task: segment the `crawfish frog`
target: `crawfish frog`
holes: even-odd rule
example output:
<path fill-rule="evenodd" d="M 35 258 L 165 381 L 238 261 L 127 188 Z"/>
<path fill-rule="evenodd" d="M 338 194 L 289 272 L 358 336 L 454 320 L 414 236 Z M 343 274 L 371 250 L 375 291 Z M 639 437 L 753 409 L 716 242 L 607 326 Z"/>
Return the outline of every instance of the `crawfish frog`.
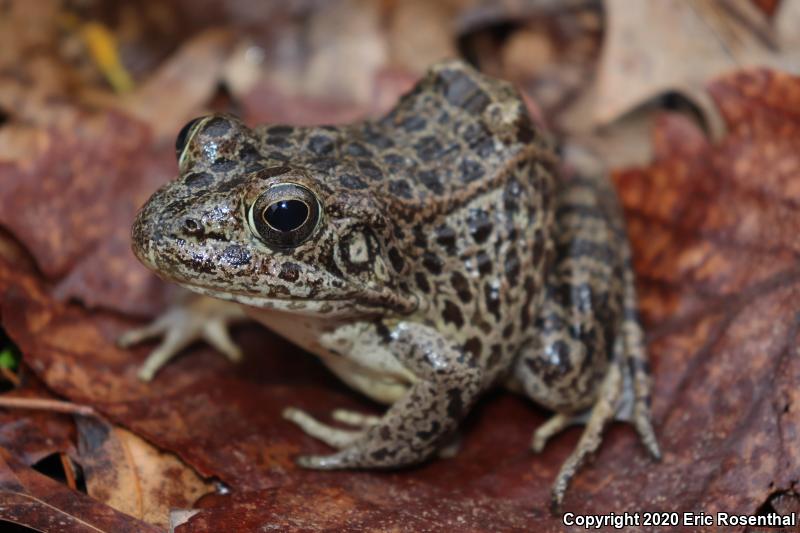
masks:
<path fill-rule="evenodd" d="M 496 385 L 516 390 L 555 413 L 533 433 L 531 448 L 539 452 L 549 437 L 572 423 L 586 424 L 581 439 L 556 478 L 551 497 L 558 504 L 577 469 L 600 444 L 604 427 L 614 418 L 630 421 L 653 456 L 660 455 L 648 412 L 650 381 L 637 307 L 629 247 L 614 191 L 603 177 L 558 180 L 553 146 L 528 114 L 521 98 L 508 83 L 484 76 L 461 61 L 438 63 L 386 116 L 342 126 L 299 127 L 271 124 L 250 129 L 232 115 L 213 115 L 191 121 L 177 137 L 180 176 L 157 191 L 140 211 L 132 229 L 133 249 L 140 261 L 165 279 L 225 303 L 199 302 L 173 309 L 151 325 L 123 336 L 126 345 L 160 333 L 164 339 L 141 370 L 145 380 L 192 339 L 202 336 L 235 360 L 239 352 L 226 333 L 226 323 L 247 315 L 320 357 L 326 366 L 351 387 L 389 407 L 381 417 L 338 410 L 332 416 L 347 428 L 325 424 L 288 405 L 283 416 L 338 451 L 298 458 L 303 467 L 322 469 L 398 467 L 423 461 L 442 449 L 481 394 Z"/>

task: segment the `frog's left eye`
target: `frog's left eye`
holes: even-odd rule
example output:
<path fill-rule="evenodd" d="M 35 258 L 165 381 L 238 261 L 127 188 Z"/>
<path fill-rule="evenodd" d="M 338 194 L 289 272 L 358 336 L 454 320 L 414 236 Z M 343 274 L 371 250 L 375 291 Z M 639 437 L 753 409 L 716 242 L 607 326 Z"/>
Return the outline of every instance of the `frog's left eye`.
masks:
<path fill-rule="evenodd" d="M 269 246 L 285 249 L 297 246 L 309 238 L 317 226 L 320 210 L 319 203 L 315 195 L 307 188 L 301 185 L 293 183 L 281 183 L 273 186 L 259 196 L 249 209 L 248 218 L 252 230 Z"/>
<path fill-rule="evenodd" d="M 182 154 L 191 137 L 194 128 L 202 119 L 202 117 L 198 117 L 188 122 L 179 132 L 176 138 L 175 145 L 177 159 L 180 160 Z"/>

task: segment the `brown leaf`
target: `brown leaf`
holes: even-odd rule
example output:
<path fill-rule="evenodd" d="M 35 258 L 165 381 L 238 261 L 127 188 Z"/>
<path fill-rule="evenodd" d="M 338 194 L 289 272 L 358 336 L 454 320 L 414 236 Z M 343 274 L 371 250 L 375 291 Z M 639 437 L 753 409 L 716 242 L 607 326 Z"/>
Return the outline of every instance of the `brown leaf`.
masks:
<path fill-rule="evenodd" d="M 658 160 L 647 168 L 620 172 L 616 178 L 626 210 L 641 282 L 643 310 L 650 323 L 656 380 L 653 408 L 662 421 L 660 431 L 669 477 L 647 476 L 663 494 L 680 488 L 695 509 L 708 511 L 738 509 L 752 514 L 776 487 L 791 488 L 800 473 L 800 452 L 793 443 L 800 427 L 797 405 L 800 362 L 795 355 L 798 333 L 796 310 L 800 277 L 796 261 L 800 220 L 797 215 L 798 123 L 794 110 L 800 102 L 800 79 L 768 71 L 736 73 L 713 83 L 709 88 L 731 132 L 718 146 L 702 141 L 702 134 L 684 119 L 664 119 L 654 136 Z"/>
<path fill-rule="evenodd" d="M 118 512 L 37 472 L 19 463 L 5 450 L 0 447 L 0 519 L 26 526 L 45 532 L 82 533 L 158 533 L 162 530 Z"/>
<path fill-rule="evenodd" d="M 555 438 L 540 456 L 528 452 L 531 433 L 548 415 L 520 397 L 497 392 L 482 400 L 465 424 L 463 448 L 455 458 L 391 472 L 322 472 L 299 469 L 292 460 L 300 453 L 326 452 L 327 448 L 281 418 L 283 407 L 296 404 L 324 420 L 335 406 L 377 413 L 377 407 L 344 388 L 307 354 L 257 327 L 244 327 L 235 333 L 247 356 L 242 365 L 233 367 L 206 347 L 194 346 L 147 385 L 134 376 L 151 345 L 128 351 L 115 347 L 116 336 L 134 324 L 117 313 L 68 302 L 70 297 L 114 310 L 146 310 L 159 289 L 127 253 L 127 231 L 134 208 L 175 170 L 170 147 L 154 147 L 147 124 L 114 111 L 55 108 L 29 109 L 35 133 L 19 142 L 27 152 L 0 167 L 0 220 L 30 249 L 44 275 L 18 269 L 0 259 L 0 313 L 4 327 L 22 349 L 27 363 L 56 394 L 94 407 L 116 423 L 178 457 L 205 477 L 217 477 L 231 488 L 232 496 L 207 496 L 180 531 L 255 529 L 500 530 L 562 531 L 565 526 L 545 509 L 551 482 L 581 433 L 576 427 Z M 797 446 L 800 362 L 794 355 L 798 337 L 797 197 L 799 80 L 764 71 L 724 78 L 709 89 L 731 131 L 721 144 L 713 144 L 689 121 L 669 114 L 658 119 L 653 164 L 616 173 L 635 249 L 643 310 L 649 325 L 655 385 L 654 414 L 665 457 L 659 465 L 648 459 L 630 427 L 613 423 L 593 464 L 580 472 L 567 494 L 566 511 L 599 514 L 613 510 L 716 511 L 749 514 L 772 505 L 789 510 L 800 472 Z M 257 85 L 230 70 L 235 58 L 226 62 L 225 78 L 242 82 L 233 99 L 253 115 L 271 119 L 288 108 L 287 120 L 319 121 L 320 116 L 348 119 L 373 106 L 376 81 L 386 77 L 389 88 L 400 87 L 411 76 L 387 63 L 377 8 L 350 2 L 342 12 L 358 17 L 358 39 L 344 39 L 340 47 L 333 34 L 347 27 L 326 8 L 308 17 L 312 45 L 293 49 L 303 61 L 280 63 L 280 48 L 270 49 L 259 70 L 276 67 L 274 76 L 256 77 L 269 91 L 266 105 L 255 102 Z M 88 467 L 96 496 L 119 503 L 140 473 L 139 463 L 120 458 L 135 439 L 115 428 L 98 440 Z M 7 461 L 6 478 L 30 476 L 25 494 L 58 494 L 61 509 L 73 509 L 75 501 L 123 520 L 122 515 Z M 520 65 L 524 50 L 540 45 L 529 27 L 506 56 Z M 378 50 L 356 50 L 365 61 L 346 64 L 348 75 L 330 81 L 357 43 L 372 43 Z M 191 474 L 187 483 L 168 484 L 170 494 L 200 493 Z M 54 520 L 62 511 L 38 507 L 26 520 Z M 305 34 L 287 22 L 285 45 Z M 20 499 L 21 481 L 4 497 Z M 239 0 L 217 8 L 244 11 Z M 189 496 L 175 506 L 191 506 Z M 25 95 L 20 87 L 6 94 Z"/>
<path fill-rule="evenodd" d="M 227 60 L 233 48 L 234 38 L 230 32 L 223 30 L 210 30 L 200 34 L 189 40 L 163 64 L 134 92 L 118 101 L 109 100 L 108 104 L 119 108 L 148 124 L 156 140 L 162 142 L 166 141 L 171 145 L 177 131 L 189 120 L 204 113 L 207 105 L 216 91 L 222 79 Z"/>
<path fill-rule="evenodd" d="M 168 528 L 170 509 L 190 507 L 203 495 L 213 491 L 213 484 L 204 481 L 194 472 L 172 454 L 161 452 L 131 432 L 118 427 L 111 426 L 95 418 L 79 417 L 77 421 L 78 429 L 78 452 L 89 496 L 119 511 L 152 524 Z"/>
<path fill-rule="evenodd" d="M 0 413 L 0 445 L 18 461 L 29 466 L 54 453 L 63 453 L 74 454 L 75 426 L 69 415 L 50 412 L 14 409 L 3 409 Z M 33 376 L 25 376 L 23 387 L 3 394 L 2 398 L 52 398 L 52 394 Z"/>
<path fill-rule="evenodd" d="M 709 80 L 724 73 L 750 66 L 771 66 L 778 69 L 797 70 L 800 44 L 795 30 L 800 20 L 800 6 L 795 2 L 784 2 L 772 22 L 748 0 L 729 2 L 710 2 L 703 0 L 669 0 L 661 2 L 628 2 L 624 0 L 607 0 L 605 5 L 607 16 L 606 36 L 595 85 L 582 102 L 576 106 L 568 120 L 570 131 L 584 131 L 612 121 L 643 102 L 669 91 L 682 91 L 705 111 L 707 121 L 715 121 L 714 104 L 705 97 L 704 87 Z M 712 130 L 718 134 L 712 122 Z"/>

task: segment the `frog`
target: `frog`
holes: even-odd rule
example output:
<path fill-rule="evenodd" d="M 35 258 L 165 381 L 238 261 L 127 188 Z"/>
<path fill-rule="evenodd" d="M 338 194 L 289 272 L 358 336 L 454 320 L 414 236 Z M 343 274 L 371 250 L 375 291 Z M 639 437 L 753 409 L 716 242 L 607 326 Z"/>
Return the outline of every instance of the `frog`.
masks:
<path fill-rule="evenodd" d="M 250 128 L 234 115 L 219 113 L 197 118 L 185 126 L 176 140 L 179 176 L 156 191 L 140 210 L 131 229 L 135 257 L 158 275 L 215 302 L 186 305 L 123 337 L 126 347 L 158 334 L 164 339 L 142 368 L 141 377 L 146 380 L 193 339 L 203 337 L 235 361 L 242 356 L 227 333 L 229 324 L 248 316 L 316 356 L 347 385 L 387 408 L 381 416 L 338 409 L 331 414 L 339 426 L 320 421 L 298 407 L 286 406 L 283 417 L 336 451 L 297 457 L 298 465 L 312 469 L 387 469 L 422 463 L 449 447 L 460 425 L 483 393 L 498 387 L 518 392 L 554 414 L 532 433 L 531 450 L 542 453 L 548 440 L 572 424 L 585 426 L 576 448 L 564 462 L 551 488 L 551 506 L 559 508 L 571 479 L 600 446 L 606 426 L 614 420 L 630 422 L 652 457 L 661 457 L 650 410 L 651 377 L 638 307 L 630 247 L 616 194 L 606 175 L 563 178 L 554 140 L 529 113 L 522 95 L 508 82 L 487 76 L 460 59 L 436 63 L 386 114 L 345 125 L 299 126 L 268 124 Z"/>

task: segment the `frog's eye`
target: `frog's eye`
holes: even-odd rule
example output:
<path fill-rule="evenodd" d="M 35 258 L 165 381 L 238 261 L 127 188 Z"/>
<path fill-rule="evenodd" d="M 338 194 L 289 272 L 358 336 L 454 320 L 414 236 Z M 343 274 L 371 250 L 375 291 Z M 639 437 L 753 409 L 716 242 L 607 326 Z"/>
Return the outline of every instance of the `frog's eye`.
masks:
<path fill-rule="evenodd" d="M 181 156 L 189 140 L 190 140 L 193 128 L 202 120 L 201 116 L 190 121 L 185 125 L 182 128 L 179 132 L 176 138 L 175 145 L 177 159 L 180 161 Z"/>
<path fill-rule="evenodd" d="M 283 183 L 272 186 L 260 196 L 251 206 L 248 216 L 250 227 L 267 245 L 277 248 L 291 248 L 299 245 L 310 237 L 316 227 L 319 220 L 319 203 L 315 195 L 307 188 L 301 185 L 293 183 Z"/>

